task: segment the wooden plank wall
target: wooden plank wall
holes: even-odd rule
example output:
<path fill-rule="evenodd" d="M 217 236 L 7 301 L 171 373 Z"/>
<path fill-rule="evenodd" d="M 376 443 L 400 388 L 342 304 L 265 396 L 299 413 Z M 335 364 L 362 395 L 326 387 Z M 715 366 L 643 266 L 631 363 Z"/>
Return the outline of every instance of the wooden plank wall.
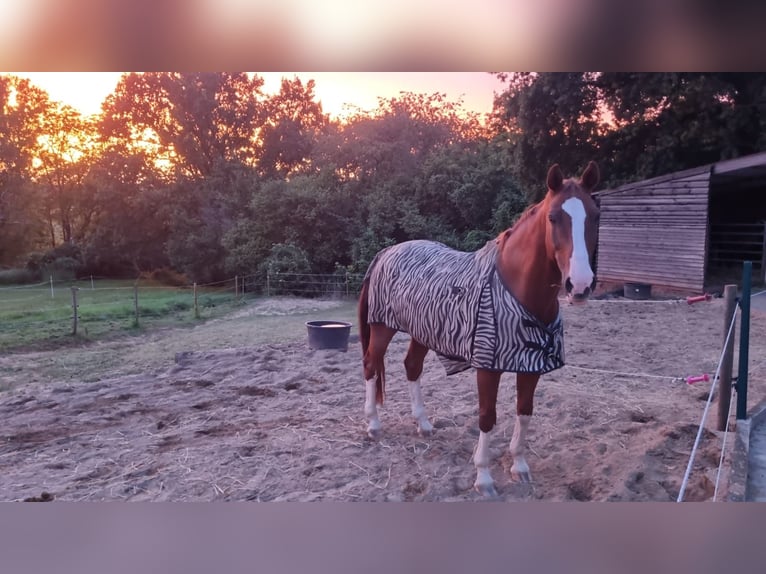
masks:
<path fill-rule="evenodd" d="M 706 167 L 627 185 L 612 191 L 600 193 L 601 211 L 599 234 L 597 275 L 600 280 L 616 282 L 635 282 L 693 290 L 703 290 L 705 274 L 710 168 Z"/>

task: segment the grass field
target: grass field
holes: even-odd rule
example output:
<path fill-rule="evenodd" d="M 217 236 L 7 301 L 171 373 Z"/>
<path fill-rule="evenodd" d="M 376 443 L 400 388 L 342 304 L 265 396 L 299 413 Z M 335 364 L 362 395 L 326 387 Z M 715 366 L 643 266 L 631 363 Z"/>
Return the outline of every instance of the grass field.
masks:
<path fill-rule="evenodd" d="M 339 320 L 353 323 L 352 334 L 357 334 L 356 299 L 332 300 L 308 299 L 292 297 L 259 297 L 245 299 L 241 305 L 220 305 L 206 311 L 209 320 L 189 320 L 191 311 L 180 313 L 181 318 L 175 321 L 172 315 L 156 319 L 141 319 L 141 329 L 130 328 L 130 319 L 123 320 L 123 330 L 106 332 L 103 337 L 75 337 L 65 334 L 58 339 L 18 346 L 10 352 L 0 351 L 0 392 L 26 383 L 60 381 L 89 382 L 165 369 L 172 365 L 176 354 L 191 351 L 198 352 L 218 349 L 255 347 L 297 341 L 306 341 L 307 333 L 305 322 L 309 320 Z M 358 343 L 351 343 L 349 355 L 350 360 L 358 360 Z M 86 344 L 94 340 L 98 344 Z"/>
<path fill-rule="evenodd" d="M 134 281 L 98 280 L 93 282 L 89 280 L 51 285 L 17 286 L 0 288 L 0 351 L 59 346 L 102 338 L 109 335 L 139 333 L 154 327 L 191 325 L 235 310 L 247 297 L 236 299 L 233 287 L 198 287 L 198 317 L 195 316 L 193 290 L 143 282 L 138 284 L 138 321 L 136 317 Z M 73 304 L 71 287 L 77 287 L 78 313 L 77 335 L 73 337 Z"/>

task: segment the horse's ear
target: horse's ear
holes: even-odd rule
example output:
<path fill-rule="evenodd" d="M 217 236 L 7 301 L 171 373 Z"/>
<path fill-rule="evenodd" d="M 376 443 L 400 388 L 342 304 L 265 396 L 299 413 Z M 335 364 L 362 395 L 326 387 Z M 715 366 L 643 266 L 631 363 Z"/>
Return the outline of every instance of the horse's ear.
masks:
<path fill-rule="evenodd" d="M 590 161 L 587 166 L 582 176 L 581 181 L 583 187 L 589 191 L 593 191 L 593 190 L 599 182 L 600 178 L 599 170 L 597 165 L 594 161 Z"/>
<path fill-rule="evenodd" d="M 563 174 L 559 165 L 555 164 L 550 167 L 547 176 L 547 188 L 554 192 L 558 192 L 562 188 L 563 184 Z"/>

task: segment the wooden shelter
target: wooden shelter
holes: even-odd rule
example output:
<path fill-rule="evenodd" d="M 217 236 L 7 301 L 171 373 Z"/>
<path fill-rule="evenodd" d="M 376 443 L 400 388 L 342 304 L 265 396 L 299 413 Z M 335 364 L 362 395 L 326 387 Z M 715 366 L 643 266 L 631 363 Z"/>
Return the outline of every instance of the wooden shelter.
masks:
<path fill-rule="evenodd" d="M 700 292 L 707 287 L 739 277 L 744 259 L 754 262 L 754 278 L 763 280 L 766 269 L 765 225 L 766 219 L 766 153 L 759 153 L 624 185 L 614 189 L 598 192 L 601 214 L 597 260 L 598 280 L 610 282 L 634 282 Z"/>

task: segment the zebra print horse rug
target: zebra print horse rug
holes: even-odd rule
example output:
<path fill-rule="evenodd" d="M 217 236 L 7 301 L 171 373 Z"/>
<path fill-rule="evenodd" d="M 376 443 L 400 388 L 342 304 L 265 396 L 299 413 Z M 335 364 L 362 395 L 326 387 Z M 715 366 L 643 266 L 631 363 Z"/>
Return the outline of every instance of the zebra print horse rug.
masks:
<path fill-rule="evenodd" d="M 472 367 L 505 372 L 546 373 L 564 366 L 563 325 L 560 313 L 550 325 L 545 325 L 526 310 L 511 294 L 496 271 L 497 245 L 493 239 L 476 252 L 460 252 L 434 241 L 414 240 L 388 247 L 378 254 L 368 269 L 365 279 L 369 279 L 369 323 L 382 323 L 390 328 L 410 334 L 416 341 L 435 351 L 449 376 Z"/>

